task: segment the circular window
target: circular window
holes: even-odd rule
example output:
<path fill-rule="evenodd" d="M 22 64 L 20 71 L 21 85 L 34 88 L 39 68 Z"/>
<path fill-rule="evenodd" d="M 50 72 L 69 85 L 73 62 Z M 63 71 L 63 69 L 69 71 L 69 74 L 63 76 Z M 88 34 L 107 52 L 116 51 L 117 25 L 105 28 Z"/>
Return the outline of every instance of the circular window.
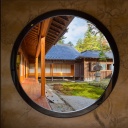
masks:
<path fill-rule="evenodd" d="M 115 85 L 118 76 L 119 66 L 119 57 L 118 52 L 115 41 L 110 33 L 102 23 L 93 17 L 85 13 L 79 11 L 73 10 L 55 10 L 44 14 L 39 16 L 29 23 L 21 32 L 17 38 L 15 42 L 12 50 L 11 59 L 11 72 L 13 81 L 16 88 L 19 93 L 24 100 L 32 107 L 38 111 L 42 113 L 50 116 L 59 117 L 73 117 L 82 115 L 87 113 L 93 110 L 103 103 L 112 91 Z"/>

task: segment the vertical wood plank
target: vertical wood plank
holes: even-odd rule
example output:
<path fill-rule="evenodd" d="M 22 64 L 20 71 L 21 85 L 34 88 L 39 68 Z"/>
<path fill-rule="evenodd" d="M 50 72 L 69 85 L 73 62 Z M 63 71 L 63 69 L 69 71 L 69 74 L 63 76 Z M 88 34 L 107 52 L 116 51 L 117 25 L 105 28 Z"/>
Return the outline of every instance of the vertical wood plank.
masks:
<path fill-rule="evenodd" d="M 74 82 L 75 80 L 75 62 L 73 66 L 74 66 Z"/>
<path fill-rule="evenodd" d="M 41 96 L 45 96 L 45 37 L 44 37 L 42 38 L 41 39 Z"/>
<path fill-rule="evenodd" d="M 51 70 L 52 82 L 53 80 L 53 62 L 51 65 Z"/>
<path fill-rule="evenodd" d="M 38 57 L 36 57 L 35 62 L 35 77 L 38 82 Z"/>

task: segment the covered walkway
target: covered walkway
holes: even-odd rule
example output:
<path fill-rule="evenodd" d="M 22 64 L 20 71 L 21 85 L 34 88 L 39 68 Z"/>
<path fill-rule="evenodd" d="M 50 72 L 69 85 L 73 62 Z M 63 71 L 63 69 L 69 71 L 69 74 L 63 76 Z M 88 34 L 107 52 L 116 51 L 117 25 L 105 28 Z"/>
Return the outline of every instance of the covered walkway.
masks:
<path fill-rule="evenodd" d="M 28 96 L 36 103 L 42 107 L 47 109 L 50 110 L 51 110 L 51 108 L 47 99 L 44 95 L 44 97 L 42 97 L 40 92 L 41 88 L 41 84 L 33 77 L 29 77 L 27 78 L 21 83 L 22 87 Z"/>
<path fill-rule="evenodd" d="M 56 44 L 68 29 L 67 28 L 67 27 L 73 19 L 75 17 L 71 16 L 56 16 L 44 20 L 33 26 L 31 29 L 27 34 L 22 41 L 17 54 L 16 65 L 17 70 L 17 74 L 19 78 L 19 80 L 28 96 L 36 102 L 39 102 L 40 105 L 40 100 L 45 100 L 43 101 L 46 102 L 46 99 L 44 98 L 42 99 L 42 97 L 45 97 L 45 84 L 46 86 L 45 79 L 45 56 L 52 46 Z M 41 84 L 40 84 L 37 82 L 39 77 L 41 77 Z M 28 78 L 30 77 L 35 77 L 33 78 Z M 53 71 L 52 69 L 51 74 Z M 40 98 L 38 97 L 43 96 Z"/>

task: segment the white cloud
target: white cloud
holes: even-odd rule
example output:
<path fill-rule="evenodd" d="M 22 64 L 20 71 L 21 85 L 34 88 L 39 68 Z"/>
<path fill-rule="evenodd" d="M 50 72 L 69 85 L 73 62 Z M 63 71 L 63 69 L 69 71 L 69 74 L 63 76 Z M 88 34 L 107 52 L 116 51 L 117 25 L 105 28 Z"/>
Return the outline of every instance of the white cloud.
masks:
<path fill-rule="evenodd" d="M 69 28 L 67 34 L 66 32 L 64 36 L 67 37 L 64 41 L 66 42 L 64 43 L 68 43 L 70 41 L 75 45 L 78 40 L 78 39 L 83 38 L 85 33 L 87 30 L 87 21 L 81 18 L 75 17 L 72 21 L 68 27 Z"/>

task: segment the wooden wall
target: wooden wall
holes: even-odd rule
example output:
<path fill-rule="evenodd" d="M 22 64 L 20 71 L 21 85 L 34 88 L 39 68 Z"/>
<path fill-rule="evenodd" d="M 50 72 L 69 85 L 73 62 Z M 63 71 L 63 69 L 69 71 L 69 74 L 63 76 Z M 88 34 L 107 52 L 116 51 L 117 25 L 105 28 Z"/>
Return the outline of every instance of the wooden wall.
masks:
<path fill-rule="evenodd" d="M 75 79 L 83 80 L 87 81 L 91 81 L 95 79 L 95 76 L 94 76 L 96 72 L 93 70 L 93 67 L 96 63 L 97 61 L 98 63 L 98 59 L 79 59 L 81 60 L 77 60 L 75 63 Z M 113 65 L 113 60 L 107 60 L 106 62 L 100 61 L 101 66 L 104 65 L 107 67 L 102 69 L 104 70 L 101 70 L 101 79 L 108 78 L 108 77 L 111 78 L 112 71 L 113 70 L 108 68 L 110 68 L 109 65 Z"/>
<path fill-rule="evenodd" d="M 95 73 L 96 73 L 93 69 L 94 66 L 98 60 L 96 59 L 85 59 L 84 62 L 84 80 L 86 81 L 90 81 L 95 79 Z M 103 68 L 100 72 L 101 72 L 101 79 L 107 78 L 111 78 L 114 67 L 113 69 L 109 66 L 111 65 L 112 67 L 113 63 L 113 60 L 106 60 L 105 62 L 101 61 L 99 62 L 100 64 Z"/>
<path fill-rule="evenodd" d="M 83 80 L 84 76 L 84 61 L 82 59 L 81 61 L 75 62 L 75 79 L 78 79 Z"/>

